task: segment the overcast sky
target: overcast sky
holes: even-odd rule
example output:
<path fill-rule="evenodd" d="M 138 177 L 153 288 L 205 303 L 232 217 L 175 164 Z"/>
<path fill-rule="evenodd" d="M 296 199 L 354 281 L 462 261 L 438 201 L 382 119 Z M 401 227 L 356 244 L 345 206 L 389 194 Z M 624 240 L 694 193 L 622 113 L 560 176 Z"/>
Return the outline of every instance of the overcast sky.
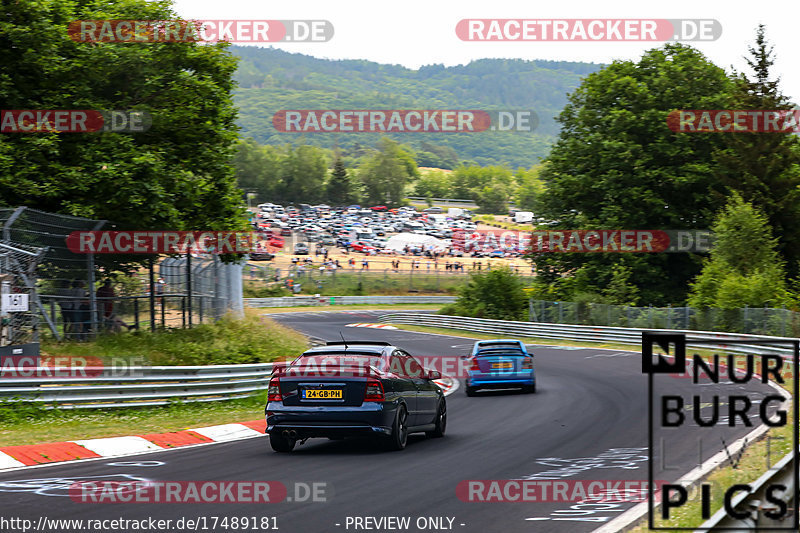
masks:
<path fill-rule="evenodd" d="M 773 72 L 781 78 L 782 91 L 795 102 L 800 102 L 800 69 L 797 65 L 799 28 L 796 15 L 800 15 L 800 1 L 782 0 L 758 3 L 711 0 L 673 0 L 661 3 L 634 1 L 555 1 L 541 2 L 502 0 L 460 1 L 414 0 L 387 2 L 356 0 L 296 0 L 278 3 L 261 0 L 176 0 L 175 8 L 182 18 L 201 19 L 326 19 L 333 24 L 335 35 L 331 41 L 324 43 L 278 43 L 272 45 L 285 50 L 330 59 L 365 59 L 381 63 L 400 64 L 410 68 L 436 63 L 448 66 L 462 64 L 481 58 L 505 58 L 540 59 L 608 63 L 615 59 L 638 59 L 645 50 L 661 44 L 650 42 L 464 42 L 455 35 L 457 21 L 467 18 L 556 19 L 581 18 L 586 19 L 633 18 L 656 19 L 717 19 L 722 25 L 722 36 L 716 41 L 691 43 L 717 65 L 729 70 L 731 66 L 751 74 L 743 58 L 754 39 L 756 26 L 760 23 L 766 24 L 767 36 L 775 50 L 776 58 Z M 752 6 L 764 6 L 764 12 L 752 12 Z"/>

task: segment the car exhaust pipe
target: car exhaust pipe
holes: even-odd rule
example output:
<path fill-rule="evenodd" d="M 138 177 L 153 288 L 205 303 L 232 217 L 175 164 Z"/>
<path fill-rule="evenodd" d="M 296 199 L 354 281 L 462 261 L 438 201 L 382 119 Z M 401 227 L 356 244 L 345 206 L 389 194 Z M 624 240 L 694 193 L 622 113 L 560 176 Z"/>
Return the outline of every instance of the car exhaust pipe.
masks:
<path fill-rule="evenodd" d="M 283 430 L 282 432 L 282 436 L 287 437 L 285 438 L 297 439 L 298 435 L 296 431 L 294 430 Z"/>

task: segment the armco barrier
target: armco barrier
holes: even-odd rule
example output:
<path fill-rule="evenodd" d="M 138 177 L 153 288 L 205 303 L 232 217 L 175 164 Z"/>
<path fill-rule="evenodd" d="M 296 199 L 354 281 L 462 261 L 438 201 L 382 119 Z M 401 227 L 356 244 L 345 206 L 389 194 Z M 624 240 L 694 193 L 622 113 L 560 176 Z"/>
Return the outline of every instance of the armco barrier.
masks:
<path fill-rule="evenodd" d="M 24 400 L 62 409 L 162 405 L 179 400 L 183 402 L 207 402 L 246 397 L 266 388 L 272 372 L 272 363 L 198 366 L 154 366 L 95 369 L 89 366 L 85 369 L 60 367 L 24 367 L 17 371 L 18 377 L 0 376 L 0 401 Z"/>
<path fill-rule="evenodd" d="M 257 308 L 278 307 L 309 306 L 342 305 L 377 304 L 423 304 L 427 303 L 446 304 L 455 302 L 456 296 L 407 296 L 402 295 L 398 296 L 298 296 L 263 298 L 244 298 L 245 307 Z"/>
<path fill-rule="evenodd" d="M 643 329 L 614 327 L 508 321 L 421 313 L 398 313 L 387 313 L 380 317 L 381 322 L 448 328 L 490 334 L 594 342 L 633 344 L 640 344 Z M 679 330 L 645 329 L 649 331 L 659 332 L 684 333 L 694 339 L 720 341 L 716 344 L 693 345 L 690 341 L 686 345 L 691 347 L 719 349 L 734 353 L 777 354 L 792 360 L 792 352 L 784 347 L 772 346 L 767 344 L 749 345 L 745 344 L 729 345 L 725 341 L 777 341 L 794 340 L 781 337 L 774 337 L 718 332 Z"/>
<path fill-rule="evenodd" d="M 594 342 L 607 342 L 640 345 L 642 329 L 508 321 L 416 313 L 390 313 L 380 316 L 380 322 L 438 327 L 512 337 L 529 337 Z M 792 500 L 796 501 L 797 488 L 793 483 L 793 453 L 789 453 L 773 468 L 764 474 L 753 484 L 754 492 L 737 497 L 733 503 L 737 511 L 750 511 L 753 519 L 735 520 L 728 516 L 723 508 L 702 525 L 705 531 L 720 528 L 739 531 L 758 531 L 760 526 L 781 527 L 780 523 L 766 523 L 765 511 L 771 510 L 763 505 L 763 489 L 769 484 L 779 483 L 788 487 L 784 499 L 792 508 Z M 790 359 L 794 358 L 792 350 L 766 344 L 750 345 L 729 345 L 725 341 L 741 340 L 778 341 L 795 339 L 717 332 L 682 330 L 648 330 L 681 333 L 695 340 L 713 340 L 719 343 L 698 345 L 687 342 L 687 346 L 701 348 L 714 348 L 735 353 L 778 354 Z M 624 523 L 611 523 L 595 531 L 624 531 L 643 518 L 647 506 L 641 506 L 637 515 L 619 517 Z"/>
<path fill-rule="evenodd" d="M 9 368 L 0 379 L 0 402 L 21 401 L 39 403 L 47 408 L 70 409 L 156 406 L 178 401 L 191 403 L 221 401 L 247 397 L 267 389 L 273 369 L 273 363 L 195 366 L 164 366 L 112 368 L 86 367 L 20 367 L 16 372 L 18 377 L 8 377 Z M 439 383 L 446 390 L 455 390 L 457 383 L 453 378 L 446 377 Z"/>

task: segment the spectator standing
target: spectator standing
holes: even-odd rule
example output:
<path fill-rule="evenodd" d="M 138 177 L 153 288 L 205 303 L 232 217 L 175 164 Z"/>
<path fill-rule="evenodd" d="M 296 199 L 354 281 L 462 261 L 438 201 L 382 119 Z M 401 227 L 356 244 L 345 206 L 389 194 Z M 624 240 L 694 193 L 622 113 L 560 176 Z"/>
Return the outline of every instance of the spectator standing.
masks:
<path fill-rule="evenodd" d="M 109 328 L 113 322 L 113 317 L 114 299 L 116 295 L 110 279 L 106 279 L 102 285 L 96 290 L 96 296 L 98 300 L 99 308 L 100 322 L 105 329 Z"/>
<path fill-rule="evenodd" d="M 90 313 L 90 307 L 87 298 L 88 294 L 84 287 L 84 282 L 80 280 L 74 280 L 69 291 L 70 301 L 73 306 L 73 315 L 74 337 L 78 340 L 85 340 L 89 329 Z"/>
<path fill-rule="evenodd" d="M 74 302 L 71 298 L 70 282 L 65 279 L 62 283 L 62 287 L 57 292 L 57 296 L 59 296 L 58 303 L 61 309 L 64 328 L 65 337 L 69 338 L 69 335 L 73 333 L 75 317 L 74 312 Z"/>

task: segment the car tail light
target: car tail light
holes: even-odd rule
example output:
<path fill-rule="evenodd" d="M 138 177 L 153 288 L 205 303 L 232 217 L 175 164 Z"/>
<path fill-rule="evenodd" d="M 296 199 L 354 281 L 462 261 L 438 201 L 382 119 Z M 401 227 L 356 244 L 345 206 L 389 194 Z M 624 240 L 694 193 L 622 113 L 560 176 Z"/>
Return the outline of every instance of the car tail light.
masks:
<path fill-rule="evenodd" d="M 268 401 L 282 401 L 282 397 L 280 391 L 280 383 L 279 378 L 274 377 L 269 381 L 268 394 Z"/>
<path fill-rule="evenodd" d="M 471 361 L 470 371 L 475 371 L 479 372 L 481 370 L 480 369 L 477 358 L 473 357 Z"/>
<path fill-rule="evenodd" d="M 364 401 L 384 401 L 384 390 L 382 385 L 380 381 L 371 377 L 366 383 Z"/>
<path fill-rule="evenodd" d="M 521 366 L 522 369 L 533 369 L 533 359 L 529 357 L 524 357 Z"/>

